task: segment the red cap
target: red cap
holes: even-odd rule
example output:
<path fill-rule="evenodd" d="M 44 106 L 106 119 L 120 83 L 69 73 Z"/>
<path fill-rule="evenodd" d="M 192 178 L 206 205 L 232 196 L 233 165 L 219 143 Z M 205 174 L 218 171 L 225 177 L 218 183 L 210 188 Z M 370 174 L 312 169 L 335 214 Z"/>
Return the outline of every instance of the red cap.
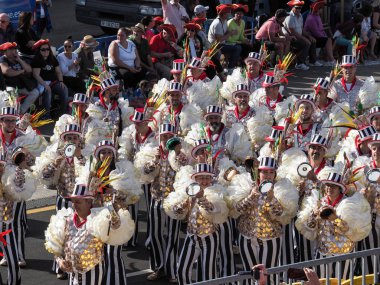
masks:
<path fill-rule="evenodd" d="M 162 30 L 164 30 L 171 35 L 172 39 L 176 39 L 177 38 L 177 34 L 175 26 L 171 24 L 163 24 L 158 27 Z"/>
<path fill-rule="evenodd" d="M 248 5 L 237 4 L 233 4 L 233 11 L 239 10 L 239 9 L 244 11 L 244 13 L 248 13 L 249 12 L 249 8 Z"/>
<path fill-rule="evenodd" d="M 163 23 L 164 21 L 164 19 L 162 17 L 158 16 L 154 17 L 153 20 L 157 23 Z"/>
<path fill-rule="evenodd" d="M 230 13 L 233 8 L 233 5 L 227 4 L 221 4 L 216 7 L 216 9 L 218 14 Z"/>
<path fill-rule="evenodd" d="M 313 12 L 317 11 L 325 5 L 325 4 L 324 0 L 319 0 L 311 4 L 311 6 L 310 6 Z"/>
<path fill-rule="evenodd" d="M 294 0 L 292 0 L 288 2 L 287 5 L 291 7 L 298 6 L 302 6 L 304 5 L 304 1 Z"/>
<path fill-rule="evenodd" d="M 33 45 L 32 49 L 36 49 L 45 44 L 49 44 L 49 39 L 42 39 L 38 41 Z"/>
<path fill-rule="evenodd" d="M 17 43 L 13 42 L 7 42 L 5 43 L 0 45 L 0 51 L 4 51 L 9 50 L 7 49 L 17 48 Z"/>
<path fill-rule="evenodd" d="M 192 22 L 190 22 L 186 24 L 185 23 L 184 28 L 188 30 L 193 30 L 197 31 L 201 30 L 201 26 L 199 24 Z"/>
<path fill-rule="evenodd" d="M 208 19 L 206 18 L 202 18 L 196 17 L 192 19 L 191 22 L 201 25 L 202 24 Z"/>

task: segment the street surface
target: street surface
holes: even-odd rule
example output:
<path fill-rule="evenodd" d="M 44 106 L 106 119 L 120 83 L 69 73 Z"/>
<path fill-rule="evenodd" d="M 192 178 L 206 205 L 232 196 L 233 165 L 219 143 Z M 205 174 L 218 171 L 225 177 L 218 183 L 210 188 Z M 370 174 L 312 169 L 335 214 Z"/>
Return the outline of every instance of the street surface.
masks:
<path fill-rule="evenodd" d="M 45 284 L 43 285 L 62 284 L 67 284 L 67 281 L 61 281 L 57 280 L 55 274 L 50 273 L 52 262 L 52 256 L 45 251 L 44 246 L 44 232 L 49 222 L 50 217 L 55 211 L 53 207 L 55 192 L 42 189 L 39 188 L 27 205 L 29 210 L 28 219 L 28 223 L 29 229 L 26 241 L 26 251 L 27 267 L 21 270 L 22 280 L 22 284 L 30 285 Z M 72 36 L 74 41 L 81 40 L 85 34 L 90 34 L 97 36 L 101 36 L 102 32 L 100 28 L 79 23 L 75 19 L 75 1 L 59 0 L 54 0 L 51 14 L 54 31 L 50 34 L 42 36 L 45 38 L 50 38 L 53 45 L 57 47 L 61 46 L 68 35 Z M 145 202 L 143 199 L 140 203 L 139 245 L 135 248 L 128 248 L 128 250 L 123 252 L 123 256 L 127 272 L 128 285 L 143 284 L 151 283 L 159 285 L 164 284 L 168 284 L 164 279 L 158 282 L 152 282 L 146 281 L 146 277 L 149 272 L 148 253 L 144 246 L 146 231 L 146 221 Z M 311 92 L 311 89 L 317 77 L 324 77 L 329 75 L 330 68 L 324 67 L 314 67 L 307 71 L 293 71 L 295 76 L 289 77 L 289 85 L 286 89 L 285 95 L 299 95 Z M 358 76 L 363 79 L 371 75 L 373 75 L 378 83 L 380 79 L 380 74 L 379 65 L 372 65 L 368 66 L 358 66 Z M 52 131 L 52 126 L 42 128 L 42 133 L 46 135 L 50 135 Z M 0 267 L 0 272 L 4 280 L 6 277 L 6 267 Z M 181 236 L 183 241 L 184 234 L 182 232 Z"/>

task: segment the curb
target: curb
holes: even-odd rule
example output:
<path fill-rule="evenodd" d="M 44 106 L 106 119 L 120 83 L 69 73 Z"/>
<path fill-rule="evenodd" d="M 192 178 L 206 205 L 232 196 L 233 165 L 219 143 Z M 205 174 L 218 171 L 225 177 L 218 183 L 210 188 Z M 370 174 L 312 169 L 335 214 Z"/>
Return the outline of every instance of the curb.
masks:
<path fill-rule="evenodd" d="M 38 199 L 29 200 L 26 202 L 26 206 L 27 210 L 32 209 L 48 206 L 55 205 L 56 201 L 56 196 L 49 196 L 51 197 L 47 197 Z"/>

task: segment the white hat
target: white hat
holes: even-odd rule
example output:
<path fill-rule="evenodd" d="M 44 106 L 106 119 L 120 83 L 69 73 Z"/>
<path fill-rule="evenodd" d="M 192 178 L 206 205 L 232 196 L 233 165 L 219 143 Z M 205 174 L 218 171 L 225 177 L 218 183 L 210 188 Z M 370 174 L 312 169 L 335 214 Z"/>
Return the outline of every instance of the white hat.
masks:
<path fill-rule="evenodd" d="M 372 126 L 366 126 L 359 130 L 358 129 L 359 135 L 359 137 L 361 142 L 365 141 L 369 139 L 372 139 L 372 136 L 376 133 L 376 129 Z"/>
<path fill-rule="evenodd" d="M 216 105 L 211 105 L 207 106 L 206 110 L 206 114 L 204 116 L 205 120 L 209 115 L 215 115 L 222 116 L 223 113 L 222 108 Z"/>
<path fill-rule="evenodd" d="M 196 5 L 194 9 L 194 14 L 197 15 L 201 13 L 209 10 L 209 6 L 197 5 Z"/>
<path fill-rule="evenodd" d="M 72 134 L 81 135 L 80 129 L 79 125 L 73 123 L 71 124 L 66 124 L 64 130 L 65 131 L 61 133 L 60 138 L 63 142 L 64 139 L 64 136 L 68 134 Z"/>
<path fill-rule="evenodd" d="M 232 98 L 234 98 L 236 95 L 237 94 L 243 93 L 249 95 L 250 95 L 250 92 L 247 84 L 237 84 L 235 90 L 232 94 Z"/>
<path fill-rule="evenodd" d="M 312 138 L 310 142 L 310 143 L 307 144 L 307 148 L 308 147 L 311 145 L 317 145 L 322 146 L 326 151 L 327 147 L 327 139 L 324 137 L 318 134 L 315 134 Z"/>
<path fill-rule="evenodd" d="M 205 148 L 209 146 L 209 141 L 206 139 L 200 139 L 196 141 L 195 145 L 191 151 L 191 154 L 194 159 L 195 157 L 195 155 L 198 150 L 202 148 Z"/>
<path fill-rule="evenodd" d="M 99 142 L 94 152 L 95 157 L 97 157 L 99 156 L 99 152 L 104 149 L 110 149 L 113 153 L 115 158 L 116 156 L 116 148 L 114 146 L 113 142 L 109 140 L 103 140 Z"/>
<path fill-rule="evenodd" d="M 321 89 L 325 89 L 325 90 L 329 88 L 329 86 L 330 82 L 325 78 L 317 78 L 317 79 L 314 85 L 314 89 L 320 88 Z"/>
<path fill-rule="evenodd" d="M 183 90 L 183 87 L 181 83 L 177 82 L 176 82 L 172 80 L 173 81 L 170 81 L 168 92 L 181 92 L 182 94 Z"/>
<path fill-rule="evenodd" d="M 188 66 L 188 68 L 199 69 L 203 70 L 206 68 L 202 67 L 202 59 L 200 58 L 194 57 L 191 62 Z"/>
<path fill-rule="evenodd" d="M 330 172 L 326 180 L 322 180 L 320 181 L 324 184 L 331 184 L 336 185 L 342 188 L 343 191 L 347 190 L 346 189 L 345 185 L 342 182 L 342 175 L 339 174 L 334 172 Z"/>
<path fill-rule="evenodd" d="M 94 199 L 94 197 L 89 193 L 89 189 L 88 189 L 87 185 L 83 184 L 75 184 L 73 192 L 70 196 L 64 198 L 67 198 L 65 199 L 77 198 L 90 199 Z"/>
<path fill-rule="evenodd" d="M 316 107 L 314 101 L 314 96 L 311 94 L 303 94 L 305 95 L 301 95 L 301 96 L 295 103 L 296 109 L 298 109 L 300 104 L 305 103 L 310 103 L 312 106 L 314 110 Z"/>
<path fill-rule="evenodd" d="M 178 59 L 174 60 L 172 64 L 172 68 L 171 73 L 173 74 L 177 74 L 182 73 L 183 70 L 185 66 L 185 60 L 183 59 Z"/>
<path fill-rule="evenodd" d="M 254 52 L 250 52 L 248 55 L 248 56 L 244 61 L 247 65 L 247 62 L 252 61 L 258 61 L 261 65 L 261 57 L 259 53 Z"/>
<path fill-rule="evenodd" d="M 372 141 L 367 144 L 370 146 L 373 144 L 379 144 L 380 142 L 380 133 L 375 133 L 374 135 L 373 133 L 372 140 Z"/>
<path fill-rule="evenodd" d="M 2 118 L 9 117 L 18 119 L 19 117 L 17 110 L 13 107 L 4 107 L 1 109 L 0 118 Z"/>
<path fill-rule="evenodd" d="M 101 81 L 101 90 L 104 91 L 110 88 L 115 86 L 119 86 L 116 82 L 116 81 L 113 76 L 110 73 L 106 75 L 108 76 L 103 77 Z"/>
<path fill-rule="evenodd" d="M 169 133 L 170 134 L 174 134 L 172 135 L 176 134 L 175 130 L 175 126 L 171 125 L 173 124 L 167 123 L 163 123 L 165 124 L 161 124 L 160 127 L 159 133 L 160 135 Z"/>
<path fill-rule="evenodd" d="M 211 165 L 206 163 L 200 163 L 195 166 L 195 172 L 191 177 L 191 178 L 195 178 L 197 176 L 201 175 L 205 175 L 214 176 L 213 169 Z"/>
<path fill-rule="evenodd" d="M 369 112 L 368 117 L 369 120 L 371 121 L 374 116 L 379 115 L 380 115 L 380 106 L 374 106 L 376 107 L 372 107 Z"/>
<path fill-rule="evenodd" d="M 282 135 L 284 131 L 284 127 L 282 126 L 272 126 L 272 128 L 271 135 L 266 137 L 265 140 L 265 141 L 270 142 L 274 142 Z"/>
<path fill-rule="evenodd" d="M 272 169 L 276 170 L 277 166 L 276 160 L 272 157 L 266 156 L 260 158 L 258 170 L 263 170 Z"/>
<path fill-rule="evenodd" d="M 356 65 L 357 61 L 356 57 L 352 55 L 343 55 L 342 60 L 341 66 L 343 67 Z"/>

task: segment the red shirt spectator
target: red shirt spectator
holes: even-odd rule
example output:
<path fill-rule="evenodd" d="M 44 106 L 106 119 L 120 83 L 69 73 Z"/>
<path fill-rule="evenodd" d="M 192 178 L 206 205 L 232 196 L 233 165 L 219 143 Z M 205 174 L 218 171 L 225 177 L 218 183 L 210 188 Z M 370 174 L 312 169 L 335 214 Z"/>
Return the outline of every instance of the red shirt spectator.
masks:
<path fill-rule="evenodd" d="M 281 31 L 281 27 L 279 23 L 276 21 L 276 17 L 272 17 L 263 24 L 260 28 L 256 34 L 256 39 L 259 40 L 269 40 L 269 33 L 273 33 L 276 34 L 280 32 Z"/>
<path fill-rule="evenodd" d="M 149 45 L 150 43 L 150 48 L 152 52 L 162 53 L 171 52 L 174 54 L 178 53 L 177 52 L 167 41 L 165 41 L 162 35 L 162 32 L 157 35 L 154 35 L 151 39 Z M 159 61 L 159 59 L 155 57 L 152 56 L 152 62 L 155 63 Z"/>

